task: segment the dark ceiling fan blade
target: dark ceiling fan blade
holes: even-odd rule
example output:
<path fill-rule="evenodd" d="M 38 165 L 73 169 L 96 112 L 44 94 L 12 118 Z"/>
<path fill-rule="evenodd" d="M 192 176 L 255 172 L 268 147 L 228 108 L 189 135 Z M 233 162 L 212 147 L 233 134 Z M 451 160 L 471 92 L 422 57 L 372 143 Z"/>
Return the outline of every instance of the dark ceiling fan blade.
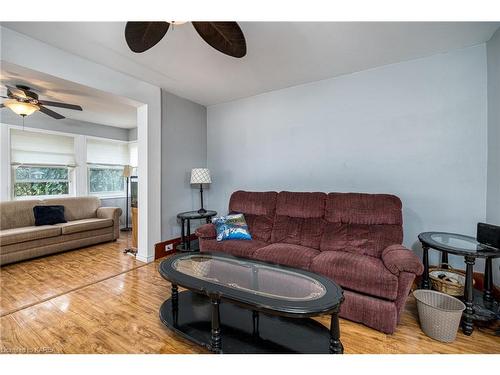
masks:
<path fill-rule="evenodd" d="M 4 104 L 0 104 L 0 109 L 5 107 L 5 105 Z"/>
<path fill-rule="evenodd" d="M 192 22 L 193 26 L 204 41 L 217 50 L 232 57 L 240 58 L 246 55 L 246 43 L 244 35 L 239 25 L 235 22 Z"/>
<path fill-rule="evenodd" d="M 24 91 L 18 88 L 7 85 L 4 86 L 15 96 L 23 99 L 27 99 L 28 97 Z"/>
<path fill-rule="evenodd" d="M 64 119 L 65 117 L 60 114 L 49 109 L 45 107 L 41 106 L 39 106 L 40 110 L 39 108 L 40 112 L 41 112 L 55 119 Z"/>
<path fill-rule="evenodd" d="M 83 110 L 81 106 L 77 105 L 59 102 L 48 101 L 44 100 L 39 100 L 38 103 L 42 105 L 56 107 L 82 111 Z"/>
<path fill-rule="evenodd" d="M 145 51 L 151 48 L 161 40 L 169 29 L 170 24 L 166 22 L 127 22 L 125 29 L 125 38 L 129 47 L 133 52 L 140 53 Z"/>

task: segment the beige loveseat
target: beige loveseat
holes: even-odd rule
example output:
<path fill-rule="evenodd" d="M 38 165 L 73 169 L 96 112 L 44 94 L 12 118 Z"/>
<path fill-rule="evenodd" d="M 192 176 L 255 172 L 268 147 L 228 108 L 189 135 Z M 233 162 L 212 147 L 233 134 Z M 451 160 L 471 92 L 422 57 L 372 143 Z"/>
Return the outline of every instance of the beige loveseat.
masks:
<path fill-rule="evenodd" d="M 72 197 L 40 200 L 10 201 L 0 202 L 0 266 L 23 260 L 109 241 L 116 240 L 119 236 L 119 220 L 122 210 L 114 207 L 100 207 L 100 200 L 95 197 Z M 67 223 L 51 225 L 35 226 L 35 220 L 32 208 L 37 205 L 63 205 L 65 209 L 65 216 Z"/>

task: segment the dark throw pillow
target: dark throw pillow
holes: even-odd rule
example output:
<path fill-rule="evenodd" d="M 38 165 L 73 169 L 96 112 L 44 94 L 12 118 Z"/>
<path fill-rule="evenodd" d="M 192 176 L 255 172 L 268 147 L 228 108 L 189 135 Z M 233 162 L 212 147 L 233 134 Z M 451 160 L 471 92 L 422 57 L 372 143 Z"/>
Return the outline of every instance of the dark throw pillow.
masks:
<path fill-rule="evenodd" d="M 35 220 L 35 226 L 47 225 L 51 225 L 59 223 L 66 223 L 64 212 L 64 205 L 48 205 L 46 206 L 34 206 L 33 209 Z"/>

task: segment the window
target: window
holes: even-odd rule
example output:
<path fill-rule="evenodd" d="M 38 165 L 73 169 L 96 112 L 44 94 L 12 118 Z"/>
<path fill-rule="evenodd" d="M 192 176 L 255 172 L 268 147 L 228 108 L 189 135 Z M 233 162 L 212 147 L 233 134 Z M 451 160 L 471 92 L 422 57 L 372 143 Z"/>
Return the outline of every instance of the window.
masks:
<path fill-rule="evenodd" d="M 107 140 L 91 138 L 87 138 L 87 142 L 88 190 L 89 194 L 95 194 L 101 196 L 125 196 L 126 192 L 125 180 L 123 176 L 124 166 L 129 164 L 129 150 L 127 142 Z"/>
<path fill-rule="evenodd" d="M 68 167 L 34 166 L 23 166 L 14 167 L 13 177 L 14 182 L 13 186 L 14 198 L 33 196 L 43 196 L 64 195 L 68 195 L 70 191 L 70 171 Z"/>
<path fill-rule="evenodd" d="M 73 194 L 72 177 L 75 164 L 74 137 L 42 132 L 10 129 L 10 145 L 12 173 L 12 195 L 15 200 L 25 197 L 34 197 L 68 195 Z"/>
<path fill-rule="evenodd" d="M 103 195 L 110 195 L 125 194 L 125 186 L 123 174 L 123 166 L 111 166 L 93 165 L 88 167 L 89 193 Z"/>

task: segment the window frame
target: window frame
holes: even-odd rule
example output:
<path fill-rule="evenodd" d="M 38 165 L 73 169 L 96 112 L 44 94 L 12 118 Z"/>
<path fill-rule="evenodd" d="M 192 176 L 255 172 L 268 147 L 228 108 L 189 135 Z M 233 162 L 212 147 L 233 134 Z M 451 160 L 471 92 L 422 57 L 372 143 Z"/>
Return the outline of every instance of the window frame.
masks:
<path fill-rule="evenodd" d="M 47 199 L 65 197 L 70 197 L 75 195 L 75 191 L 74 174 L 75 167 L 67 165 L 41 164 L 11 164 L 11 200 Z M 29 182 L 27 183 L 36 182 L 52 182 L 67 181 L 65 180 L 31 180 L 17 181 L 16 176 L 16 171 L 18 167 L 39 168 L 52 168 L 67 169 L 68 179 L 67 178 L 68 186 L 68 194 L 40 195 L 33 195 L 15 196 L 15 187 L 16 183 Z"/>
<path fill-rule="evenodd" d="M 124 180 L 122 185 L 124 186 L 123 191 L 103 192 L 91 192 L 90 183 L 90 169 L 110 169 L 123 170 L 125 167 L 125 165 L 109 164 L 105 164 L 87 163 L 87 189 L 88 195 L 94 196 L 98 197 L 102 199 L 111 198 L 125 198 L 127 193 L 127 186 Z"/>

